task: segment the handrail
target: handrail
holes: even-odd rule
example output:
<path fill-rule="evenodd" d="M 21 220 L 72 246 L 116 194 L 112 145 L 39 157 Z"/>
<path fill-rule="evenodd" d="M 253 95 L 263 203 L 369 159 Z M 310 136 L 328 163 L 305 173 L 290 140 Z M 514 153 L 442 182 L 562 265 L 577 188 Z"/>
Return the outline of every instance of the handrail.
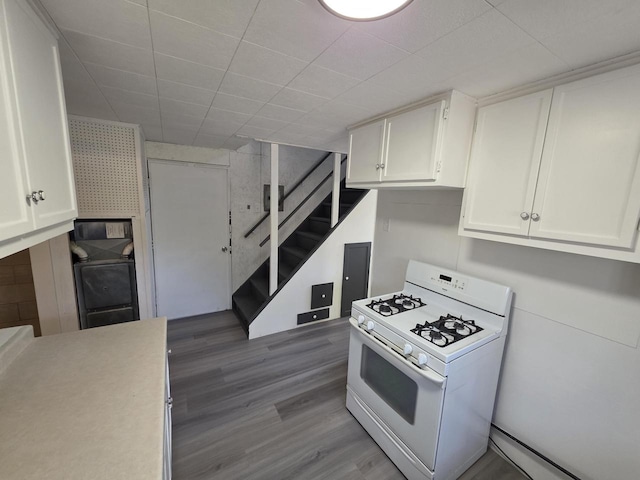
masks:
<path fill-rule="evenodd" d="M 333 176 L 334 172 L 333 169 L 293 210 L 278 226 L 278 232 L 286 222 L 307 202 L 324 184 L 328 180 Z M 261 247 L 265 245 L 270 239 L 270 234 L 258 245 Z M 342 166 L 346 160 L 346 157 L 340 162 Z"/>
<path fill-rule="evenodd" d="M 292 187 L 289 190 L 283 197 L 281 201 L 283 205 L 284 202 L 305 180 L 321 165 L 330 157 L 334 154 L 330 152 L 320 160 Z M 270 212 L 266 212 L 260 219 L 244 236 L 245 239 L 250 235 L 270 216 Z"/>

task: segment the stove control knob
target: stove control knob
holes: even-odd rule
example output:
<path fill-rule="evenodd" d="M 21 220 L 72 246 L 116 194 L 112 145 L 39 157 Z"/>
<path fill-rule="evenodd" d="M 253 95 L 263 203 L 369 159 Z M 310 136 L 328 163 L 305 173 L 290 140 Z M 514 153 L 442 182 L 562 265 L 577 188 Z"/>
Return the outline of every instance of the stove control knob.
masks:
<path fill-rule="evenodd" d="M 368 331 L 373 331 L 375 327 L 375 325 L 373 321 L 368 321 L 366 327 Z"/>
<path fill-rule="evenodd" d="M 423 353 L 420 353 L 418 356 L 418 363 L 420 366 L 424 366 L 427 365 L 428 359 L 427 355 Z"/>
<path fill-rule="evenodd" d="M 404 346 L 403 352 L 405 356 L 409 356 L 412 353 L 413 349 L 412 345 L 411 345 L 407 343 Z"/>
<path fill-rule="evenodd" d="M 364 315 L 359 315 L 357 320 L 359 325 L 363 325 L 365 321 L 365 319 Z"/>

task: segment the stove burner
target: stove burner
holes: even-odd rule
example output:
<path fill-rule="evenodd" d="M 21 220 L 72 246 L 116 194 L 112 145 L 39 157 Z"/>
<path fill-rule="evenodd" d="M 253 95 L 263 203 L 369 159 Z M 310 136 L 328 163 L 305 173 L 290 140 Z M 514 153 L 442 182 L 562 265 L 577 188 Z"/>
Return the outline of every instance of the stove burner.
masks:
<path fill-rule="evenodd" d="M 374 300 L 366 306 L 384 316 L 390 316 L 409 310 L 421 307 L 426 305 L 420 298 L 402 294 L 396 294 L 391 297 Z"/>
<path fill-rule="evenodd" d="M 447 346 L 483 330 L 481 327 L 477 326 L 473 320 L 467 320 L 449 314 L 431 323 L 426 323 L 422 325 L 416 323 L 416 327 L 410 331 L 424 338 L 437 346 Z"/>

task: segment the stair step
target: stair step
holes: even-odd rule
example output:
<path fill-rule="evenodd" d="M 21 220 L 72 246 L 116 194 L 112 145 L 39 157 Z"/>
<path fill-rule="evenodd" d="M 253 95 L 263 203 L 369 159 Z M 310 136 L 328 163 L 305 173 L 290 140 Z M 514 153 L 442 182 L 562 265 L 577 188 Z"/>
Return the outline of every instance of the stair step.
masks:
<path fill-rule="evenodd" d="M 317 245 L 326 235 L 316 233 L 309 231 L 295 231 L 296 236 L 297 244 L 303 249 L 310 251 L 314 249 Z"/>
<path fill-rule="evenodd" d="M 319 242 L 319 241 L 323 239 L 324 237 L 323 235 L 308 231 L 297 231 L 296 234 L 297 234 Z"/>
<path fill-rule="evenodd" d="M 246 324 L 248 325 L 257 311 L 258 311 L 263 302 L 256 298 L 252 295 L 234 295 L 233 301 Z"/>
<path fill-rule="evenodd" d="M 330 218 L 315 216 L 310 216 L 308 220 L 313 221 L 321 223 L 326 223 L 326 224 L 330 225 Z"/>
<path fill-rule="evenodd" d="M 298 247 L 290 246 L 285 246 L 281 247 L 282 251 L 287 253 L 297 258 L 301 261 L 305 258 L 309 252 L 308 251 Z"/>
<path fill-rule="evenodd" d="M 279 267 L 279 281 L 280 283 L 287 279 L 291 274 L 293 270 L 293 268 L 285 263 L 284 262 L 280 262 Z"/>
<path fill-rule="evenodd" d="M 255 278 L 251 278 L 250 281 L 255 291 L 262 297 L 263 301 L 269 297 L 269 283 L 267 278 L 261 277 L 257 277 Z"/>

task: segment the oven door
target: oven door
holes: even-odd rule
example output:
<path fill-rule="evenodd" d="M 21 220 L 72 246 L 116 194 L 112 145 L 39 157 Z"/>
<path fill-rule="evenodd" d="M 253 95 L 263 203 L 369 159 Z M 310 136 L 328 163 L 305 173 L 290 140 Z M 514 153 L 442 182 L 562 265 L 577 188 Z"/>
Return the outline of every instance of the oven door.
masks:
<path fill-rule="evenodd" d="M 355 320 L 349 319 L 352 324 L 350 339 L 348 374 L 348 385 L 362 400 L 409 449 L 426 467 L 433 471 L 435 466 L 437 444 L 446 383 L 446 379 L 430 369 L 420 369 L 370 334 L 357 327 Z"/>

